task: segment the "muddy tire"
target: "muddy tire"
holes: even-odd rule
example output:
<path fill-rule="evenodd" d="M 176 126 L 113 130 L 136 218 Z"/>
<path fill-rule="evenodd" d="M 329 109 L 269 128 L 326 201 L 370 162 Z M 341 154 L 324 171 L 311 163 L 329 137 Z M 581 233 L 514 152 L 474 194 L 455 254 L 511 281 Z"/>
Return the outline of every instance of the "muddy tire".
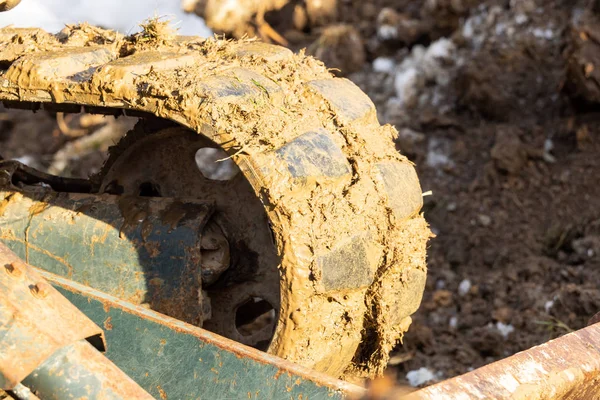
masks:
<path fill-rule="evenodd" d="M 35 109 L 40 107 L 62 112 L 87 112 L 134 115 L 153 121 L 157 118 L 178 123 L 180 129 L 191 130 L 225 150 L 237 165 L 269 221 L 274 257 L 264 255 L 272 250 L 250 248 L 258 257 L 259 272 L 248 280 L 258 285 L 265 272 L 277 275 L 280 295 L 276 300 L 277 322 L 268 352 L 334 376 L 380 374 L 387 363 L 389 352 L 410 325 L 410 316 L 420 304 L 426 278 L 425 251 L 430 232 L 420 212 L 423 197 L 414 166 L 394 148 L 395 129 L 389 126 L 380 126 L 373 102 L 349 80 L 333 77 L 321 63 L 312 58 L 294 54 L 284 48 L 251 41 L 217 41 L 157 34 L 155 29 L 129 37 L 83 25 L 69 28 L 55 37 L 39 30 L 0 29 L 0 99 L 8 106 Z M 225 326 L 213 330 L 227 335 Z M 114 165 L 111 160 L 104 173 Z M 266 298 L 268 293 L 254 293 Z"/>

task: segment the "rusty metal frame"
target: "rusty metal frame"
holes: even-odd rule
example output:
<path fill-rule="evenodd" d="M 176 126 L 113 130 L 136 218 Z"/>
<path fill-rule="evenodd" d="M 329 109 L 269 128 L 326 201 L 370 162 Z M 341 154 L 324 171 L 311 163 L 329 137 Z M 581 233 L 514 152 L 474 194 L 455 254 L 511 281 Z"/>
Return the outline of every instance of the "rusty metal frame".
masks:
<path fill-rule="evenodd" d="M 494 399 L 534 399 L 539 400 L 560 399 L 579 400 L 600 398 L 600 322 L 516 354 L 507 358 L 490 364 L 463 375 L 443 381 L 412 393 L 404 398 L 410 400 L 440 399 L 445 400 Z"/>
<path fill-rule="evenodd" d="M 95 344 L 100 350 L 104 350 L 103 331 L 48 283 L 31 267 L 23 262 L 4 245 L 0 245 L 0 389 L 9 390 L 14 388 L 52 354 L 63 347 L 85 339 Z"/>
<path fill-rule="evenodd" d="M 17 288 L 18 295 L 5 295 L 0 305 L 7 301 L 9 306 L 3 306 L 5 312 L 15 302 L 31 312 L 42 322 L 47 321 L 48 316 L 40 312 L 40 302 L 57 302 L 61 321 L 65 316 L 65 310 L 75 312 L 75 307 L 70 303 L 59 300 L 57 291 L 43 282 L 45 277 L 80 308 L 95 307 L 96 311 L 91 318 L 98 323 L 102 322 L 109 335 L 113 329 L 118 330 L 110 316 L 127 315 L 143 324 L 151 324 L 171 330 L 177 336 L 190 338 L 202 347 L 211 346 L 210 351 L 220 353 L 219 358 L 233 353 L 246 367 L 235 367 L 241 372 L 250 372 L 261 366 L 272 366 L 277 373 L 268 376 L 275 382 L 285 375 L 284 387 L 294 382 L 300 391 L 313 387 L 317 392 L 333 398 L 350 397 L 355 398 L 362 397 L 364 392 L 361 388 L 329 377 L 288 362 L 155 312 L 120 300 L 53 274 L 33 268 L 19 261 L 17 257 L 0 245 L 0 286 Z M 600 322 L 473 371 L 414 392 L 402 399 L 446 399 L 450 400 L 485 399 L 600 399 Z M 63 338 L 60 343 L 71 342 L 98 332 L 97 326 L 88 327 L 84 327 L 75 337 Z M 42 330 L 42 335 L 50 335 L 56 347 L 64 348 L 55 341 L 67 332 L 49 332 Z M 8 389 L 13 388 L 19 377 L 6 375 L 4 386 Z M 15 321 L 5 319 L 0 329 L 10 333 Z M 22 359 L 2 357 L 10 362 L 1 366 L 9 366 L 11 360 Z M 280 386 L 273 387 L 277 394 Z M 302 382 L 315 386 L 306 387 Z M 10 357 L 19 357 L 18 353 Z M 7 338 L 6 332 L 2 340 Z"/>
<path fill-rule="evenodd" d="M 106 294 L 89 287 L 42 270 L 37 271 L 61 292 L 61 293 L 95 322 L 104 327 L 108 345 L 106 356 L 152 395 L 158 398 L 272 398 L 308 399 L 316 398 L 336 399 L 349 398 L 356 399 L 364 397 L 365 389 L 244 345 L 208 331 Z"/>
<path fill-rule="evenodd" d="M 4 245 L 0 243 L 0 387 L 20 399 L 52 398 L 91 399 L 109 398 L 114 399 L 148 399 L 153 398 L 99 352 L 106 349 L 103 332 L 97 325 L 49 284 L 35 269 L 21 260 Z"/>

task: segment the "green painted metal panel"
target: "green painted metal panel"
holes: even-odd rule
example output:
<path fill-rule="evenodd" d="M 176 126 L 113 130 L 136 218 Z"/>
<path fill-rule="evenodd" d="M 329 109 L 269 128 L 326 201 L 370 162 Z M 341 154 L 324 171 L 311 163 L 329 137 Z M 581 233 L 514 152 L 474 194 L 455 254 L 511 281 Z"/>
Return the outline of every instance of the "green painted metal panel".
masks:
<path fill-rule="evenodd" d="M 168 399 L 340 399 L 349 393 L 362 394 L 361 388 L 312 371 L 297 365 L 240 344 L 207 331 L 155 312 L 129 303 L 44 271 L 39 271 L 63 294 L 92 320 L 105 329 L 107 348 L 106 356 L 146 390 L 157 398 Z"/>
<path fill-rule="evenodd" d="M 42 362 L 33 372 L 22 381 L 23 385 L 36 394 L 35 399 L 120 400 L 152 400 L 153 396 L 145 391 L 119 368 L 112 363 L 86 340 L 81 340 L 59 349 Z M 20 400 L 34 400 L 30 397 L 19 397 Z"/>
<path fill-rule="evenodd" d="M 201 324 L 202 312 L 198 291 L 202 286 L 200 259 L 202 230 L 212 213 L 212 204 L 191 200 L 181 201 L 177 199 L 67 193 L 57 193 L 48 189 L 35 187 L 17 192 L 0 190 L 0 201 L 4 206 L 0 216 L 0 240 L 27 263 L 136 304 L 147 303 L 154 309 L 191 323 Z"/>

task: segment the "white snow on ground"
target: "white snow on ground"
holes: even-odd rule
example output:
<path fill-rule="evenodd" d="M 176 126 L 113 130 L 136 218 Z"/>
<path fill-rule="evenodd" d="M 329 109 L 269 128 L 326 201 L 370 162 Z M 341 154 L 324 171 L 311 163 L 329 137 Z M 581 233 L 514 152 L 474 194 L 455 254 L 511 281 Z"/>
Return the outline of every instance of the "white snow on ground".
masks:
<path fill-rule="evenodd" d="M 472 285 L 470 280 L 468 279 L 464 279 L 464 280 L 460 282 L 458 289 L 459 295 L 461 296 L 465 296 L 470 290 Z"/>
<path fill-rule="evenodd" d="M 452 329 L 456 329 L 456 328 L 458 324 L 458 318 L 455 316 L 454 316 L 449 319 L 449 327 Z"/>
<path fill-rule="evenodd" d="M 439 86 L 447 86 L 451 81 L 453 76 L 455 59 L 457 58 L 457 49 L 454 43 L 445 37 L 432 43 L 428 48 L 421 45 L 414 46 L 410 55 L 406 57 L 398 67 L 395 79 L 395 86 L 397 97 L 402 105 L 408 107 L 414 107 L 419 100 L 419 96 L 425 86 L 434 83 Z"/>
<path fill-rule="evenodd" d="M 412 387 L 416 387 L 431 381 L 435 379 L 436 377 L 432 371 L 424 367 L 417 370 L 410 371 L 406 374 L 406 378 Z"/>
<path fill-rule="evenodd" d="M 440 168 L 439 171 L 443 171 L 441 168 L 453 166 L 454 164 L 450 157 L 452 149 L 451 148 L 452 144 L 450 140 L 442 138 L 431 137 L 429 141 L 428 146 L 426 161 L 427 165 L 433 168 Z"/>
<path fill-rule="evenodd" d="M 0 27 L 11 25 L 18 27 L 39 27 L 51 32 L 55 33 L 61 30 L 65 24 L 73 24 L 81 22 L 87 22 L 91 24 L 117 30 L 125 34 L 129 34 L 139 31 L 139 23 L 148 18 L 157 15 L 172 19 L 173 23 L 179 30 L 179 34 L 207 37 L 212 35 L 211 29 L 207 28 L 202 19 L 192 14 L 184 14 L 179 0 L 24 0 L 11 11 L 0 13 Z"/>
<path fill-rule="evenodd" d="M 539 38 L 549 40 L 553 39 L 555 37 L 555 33 L 552 29 L 548 28 L 544 29 L 539 28 L 535 28 L 530 32 L 537 38 Z"/>
<path fill-rule="evenodd" d="M 395 62 L 393 59 L 385 57 L 377 57 L 373 62 L 373 68 L 375 72 L 383 72 L 389 74 L 391 74 L 394 70 L 395 66 Z"/>
<path fill-rule="evenodd" d="M 505 324 L 499 321 L 494 324 L 490 321 L 487 325 L 487 328 L 491 330 L 495 330 L 501 334 L 504 339 L 507 339 L 509 335 L 513 333 L 515 330 L 514 326 L 511 324 Z"/>
<path fill-rule="evenodd" d="M 30 166 L 30 167 L 35 165 L 36 164 L 35 161 L 34 157 L 33 157 L 29 155 L 24 155 L 22 156 L 14 159 L 17 161 L 25 165 Z"/>
<path fill-rule="evenodd" d="M 499 321 L 496 324 L 496 328 L 505 339 L 513 332 L 514 332 L 514 326 L 510 324 L 505 324 Z"/>

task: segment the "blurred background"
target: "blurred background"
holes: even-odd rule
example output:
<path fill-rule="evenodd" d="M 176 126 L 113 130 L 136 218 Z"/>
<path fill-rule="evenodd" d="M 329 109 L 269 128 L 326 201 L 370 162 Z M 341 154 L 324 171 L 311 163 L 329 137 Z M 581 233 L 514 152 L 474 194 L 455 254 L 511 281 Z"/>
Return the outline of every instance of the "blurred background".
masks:
<path fill-rule="evenodd" d="M 455 376 L 584 326 L 600 308 L 600 159 L 599 155 L 600 51 L 600 6 L 593 0 L 236 0 L 89 1 L 23 0 L 18 8 L 0 15 L 0 25 L 38 26 L 57 33 L 66 23 L 87 22 L 127 33 L 138 31 L 137 23 L 154 14 L 171 18 L 181 34 L 207 36 L 216 33 L 231 37 L 254 36 L 312 54 L 361 87 L 376 102 L 380 121 L 397 127 L 397 149 L 416 163 L 424 192 L 433 191 L 425 200 L 424 213 L 437 237 L 430 242 L 428 284 L 423 302 L 403 343 L 394 350 L 390 370 L 415 387 Z M 98 170 L 105 150 L 130 128 L 130 121 L 87 115 L 36 114 L 0 109 L 0 148 L 4 157 L 16 158 L 35 167 L 69 176 L 85 176 Z"/>

